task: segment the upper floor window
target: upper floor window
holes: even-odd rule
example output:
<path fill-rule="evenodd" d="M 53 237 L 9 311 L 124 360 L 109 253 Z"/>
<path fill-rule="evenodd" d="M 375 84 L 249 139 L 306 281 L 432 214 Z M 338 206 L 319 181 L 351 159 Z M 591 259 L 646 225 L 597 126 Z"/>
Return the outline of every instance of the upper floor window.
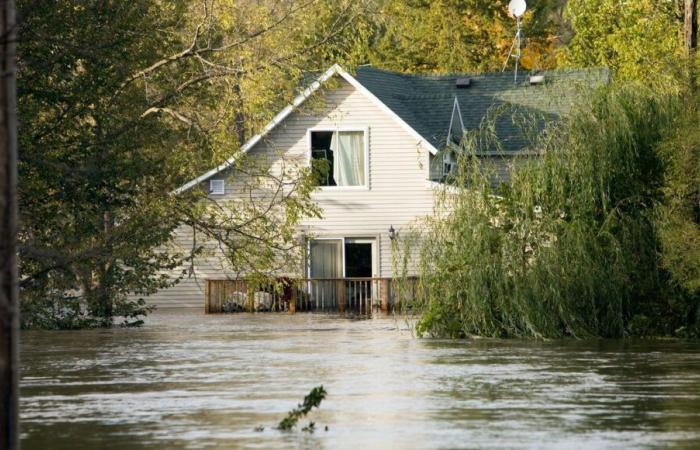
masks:
<path fill-rule="evenodd" d="M 367 185 L 367 153 L 364 131 L 311 131 L 311 158 L 314 168 L 317 172 L 321 186 L 357 187 Z"/>

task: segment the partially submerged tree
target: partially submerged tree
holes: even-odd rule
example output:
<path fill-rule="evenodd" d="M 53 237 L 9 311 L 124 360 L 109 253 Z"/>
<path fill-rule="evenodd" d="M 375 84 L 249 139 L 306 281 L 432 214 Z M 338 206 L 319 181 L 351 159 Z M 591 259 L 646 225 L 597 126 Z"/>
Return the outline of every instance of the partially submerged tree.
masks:
<path fill-rule="evenodd" d="M 19 111 L 21 122 L 20 195 L 21 207 L 20 252 L 23 305 L 50 312 L 34 316 L 42 326 L 76 326 L 76 322 L 56 324 L 53 313 L 76 312 L 79 300 L 87 302 L 89 312 L 99 325 L 111 325 L 113 315 L 135 316 L 145 312 L 143 300 L 135 300 L 127 294 L 147 295 L 178 280 L 163 275 L 193 256 L 167 250 L 174 231 L 181 224 L 203 223 L 208 231 L 215 228 L 210 216 L 195 205 L 202 200 L 202 192 L 175 197 L 172 190 L 227 158 L 294 93 L 294 87 L 323 61 L 308 62 L 317 55 L 342 53 L 344 36 L 353 33 L 364 3 L 305 0 L 286 2 L 235 2 L 138 0 L 129 2 L 40 2 L 26 0 L 18 2 L 22 15 L 19 52 Z M 286 248 L 291 224 L 307 213 L 314 214 L 308 199 L 308 189 L 290 189 L 291 194 L 274 197 L 274 204 L 289 211 L 276 223 L 279 235 L 257 226 L 255 209 L 228 216 L 215 233 L 221 245 L 237 249 L 231 263 L 240 263 L 241 248 L 250 249 L 250 244 Z M 290 184 L 288 176 L 276 181 Z"/>
<path fill-rule="evenodd" d="M 611 87 L 579 105 L 570 117 L 557 124 L 549 124 L 529 148 L 541 155 L 514 165 L 509 183 L 494 189 L 490 175 L 475 155 L 491 142 L 483 137 L 491 129 L 488 124 L 468 135 L 453 182 L 456 188 L 446 190 L 443 204 L 446 216 L 430 222 L 423 240 L 420 299 L 425 311 L 417 327 L 421 333 L 451 337 L 470 336 L 559 338 L 593 336 L 618 337 L 630 334 L 673 333 L 689 319 L 668 309 L 663 276 L 658 265 L 658 238 L 655 210 L 662 198 L 663 164 L 656 151 L 677 116 L 678 104 L 674 97 L 658 97 L 641 87 Z"/>
<path fill-rule="evenodd" d="M 700 148 L 697 127 L 697 4 L 696 0 L 619 2 L 612 0 L 569 0 L 564 14 L 571 22 L 573 37 L 561 53 L 563 65 L 611 67 L 615 85 L 604 94 L 580 106 L 574 115 L 560 124 L 548 126 L 531 147 L 542 154 L 514 170 L 511 182 L 496 190 L 475 153 L 481 146 L 494 143 L 483 137 L 490 127 L 473 132 L 461 156 L 460 173 L 451 181 L 465 190 L 446 190 L 443 205 L 450 213 L 429 223 L 424 242 L 442 242 L 442 246 L 423 245 L 421 299 L 425 311 L 418 325 L 421 332 L 441 336 L 619 336 L 634 334 L 700 335 Z"/>
<path fill-rule="evenodd" d="M 246 278 L 248 282 L 262 284 L 276 284 L 279 275 L 296 275 L 302 266 L 303 244 L 297 229 L 300 220 L 306 217 L 320 217 L 322 212 L 310 196 L 319 184 L 311 170 L 295 161 L 285 159 L 281 154 L 271 163 L 266 157 L 239 155 L 232 167 L 218 176 L 228 177 L 226 187 L 227 195 L 220 199 L 207 196 L 207 192 L 199 187 L 181 195 L 192 200 L 177 207 L 189 232 L 187 236 L 192 242 L 192 256 L 210 259 L 224 273 L 234 278 Z M 185 267 L 186 276 L 196 278 L 195 262 L 193 258 Z"/>

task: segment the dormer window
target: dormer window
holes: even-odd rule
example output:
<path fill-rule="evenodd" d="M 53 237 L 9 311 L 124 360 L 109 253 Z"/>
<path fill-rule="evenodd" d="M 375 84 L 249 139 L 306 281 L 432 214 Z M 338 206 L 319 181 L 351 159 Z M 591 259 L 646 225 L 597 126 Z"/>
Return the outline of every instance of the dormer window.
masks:
<path fill-rule="evenodd" d="M 221 179 L 211 179 L 210 182 L 209 189 L 209 193 L 212 195 L 223 195 L 225 192 L 225 180 Z"/>
<path fill-rule="evenodd" d="M 464 131 L 464 126 L 461 114 L 459 103 L 456 96 L 455 96 L 453 104 L 453 108 L 451 117 L 450 124 L 448 131 L 447 145 L 453 144 L 458 145 L 461 141 Z"/>
<path fill-rule="evenodd" d="M 443 178 L 453 173 L 457 166 L 457 162 L 455 154 L 453 151 L 446 151 L 443 155 L 443 173 L 442 171 Z"/>

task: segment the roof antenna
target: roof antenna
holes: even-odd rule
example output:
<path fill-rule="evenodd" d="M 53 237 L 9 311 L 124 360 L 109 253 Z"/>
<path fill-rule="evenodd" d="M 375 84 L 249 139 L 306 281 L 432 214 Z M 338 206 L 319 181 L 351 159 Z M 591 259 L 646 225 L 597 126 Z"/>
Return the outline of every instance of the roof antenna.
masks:
<path fill-rule="evenodd" d="M 517 24 L 517 32 L 510 49 L 509 53 L 502 70 L 504 72 L 511 57 L 515 58 L 515 63 L 514 82 L 517 84 L 519 63 L 521 56 L 522 32 L 522 17 L 527 9 L 526 0 L 511 0 L 508 7 L 510 15 L 516 18 Z M 514 55 L 513 52 L 517 44 L 517 49 Z"/>

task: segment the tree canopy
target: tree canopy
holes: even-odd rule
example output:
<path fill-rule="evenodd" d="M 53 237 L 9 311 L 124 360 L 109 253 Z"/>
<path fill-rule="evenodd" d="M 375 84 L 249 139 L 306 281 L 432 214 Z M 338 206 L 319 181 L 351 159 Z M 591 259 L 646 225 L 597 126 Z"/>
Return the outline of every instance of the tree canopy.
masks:
<path fill-rule="evenodd" d="M 507 14 L 507 0 L 443 0 L 435 1 L 413 0 L 408 1 L 388 0 L 381 7 L 378 20 L 378 32 L 369 52 L 369 61 L 384 68 L 401 71 L 464 72 L 501 70 L 505 62 L 516 32 L 516 22 Z M 530 2 L 530 7 L 524 18 L 525 42 L 522 63 L 525 68 L 548 68 L 554 65 L 554 50 L 558 42 L 557 35 L 558 17 L 561 13 L 561 2 L 553 0 Z"/>
<path fill-rule="evenodd" d="M 683 73 L 683 65 L 678 63 L 684 57 L 682 33 L 683 24 L 682 1 L 669 0 L 665 1 L 645 0 L 630 2 L 621 2 L 617 0 L 569 0 L 566 5 L 564 16 L 573 31 L 571 39 L 562 50 L 562 64 L 580 67 L 591 66 L 609 67 L 619 81 L 641 80 L 665 89 L 677 89 Z"/>
<path fill-rule="evenodd" d="M 43 2 L 20 0 L 18 57 L 19 161 L 21 222 L 19 237 L 23 304 L 53 311 L 78 310 L 78 301 L 85 301 L 99 324 L 110 325 L 113 316 L 145 313 L 144 302 L 134 299 L 179 281 L 164 274 L 184 264 L 203 250 L 196 245 L 186 254 L 169 248 L 178 227 L 187 226 L 205 238 L 219 242 L 232 269 L 248 266 L 262 273 L 299 247 L 293 231 L 300 218 L 320 213 L 311 199 L 313 176 L 307 168 L 289 165 L 281 176 L 270 178 L 264 168 L 239 154 L 240 146 L 295 96 L 308 79 L 338 62 L 350 69 L 364 63 L 402 72 L 473 72 L 502 70 L 512 44 L 516 23 L 507 13 L 507 0 L 338 0 L 134 0 L 129 2 L 79 1 Z M 697 60 L 682 47 L 683 8 L 680 0 L 621 2 L 617 0 L 532 0 L 522 22 L 526 40 L 521 64 L 527 69 L 600 66 L 610 67 L 615 84 L 640 83 L 682 99 L 683 109 L 660 135 L 654 156 L 659 158 L 662 172 L 653 185 L 659 255 L 654 261 L 687 307 L 697 301 L 700 210 L 697 186 L 698 172 L 697 105 L 693 82 Z M 243 188 L 252 192 L 264 186 L 295 186 L 291 195 L 273 195 L 265 205 L 222 205 L 214 215 L 201 189 L 174 197 L 173 189 L 232 156 L 239 156 L 234 169 L 252 176 Z M 601 121 L 623 116 L 601 114 Z"/>
<path fill-rule="evenodd" d="M 357 2 L 304 1 L 284 2 L 233 1 L 225 2 L 140 0 L 116 3 L 69 1 L 59 3 L 19 1 L 22 17 L 19 49 L 20 183 L 21 224 L 20 237 L 21 273 L 24 298 L 34 298 L 41 304 L 66 304 L 71 299 L 86 299 L 91 315 L 110 323 L 113 316 L 143 311 L 143 301 L 130 301 L 127 294 L 146 295 L 178 281 L 164 274 L 194 256 L 166 250 L 176 228 L 184 224 L 199 228 L 232 250 L 230 262 L 252 259 L 259 249 L 240 244 L 244 238 L 278 249 L 290 248 L 290 226 L 306 214 L 316 214 L 307 189 L 293 189 L 293 195 L 273 199 L 289 211 L 277 220 L 260 215 L 258 208 L 250 208 L 212 224 L 212 216 L 197 208 L 202 192 L 173 197 L 173 189 L 235 154 L 240 145 L 289 100 L 302 77 L 329 63 L 322 58 L 353 58 L 352 36 L 357 36 L 365 6 Z M 287 178 L 273 181 L 288 184 Z"/>

